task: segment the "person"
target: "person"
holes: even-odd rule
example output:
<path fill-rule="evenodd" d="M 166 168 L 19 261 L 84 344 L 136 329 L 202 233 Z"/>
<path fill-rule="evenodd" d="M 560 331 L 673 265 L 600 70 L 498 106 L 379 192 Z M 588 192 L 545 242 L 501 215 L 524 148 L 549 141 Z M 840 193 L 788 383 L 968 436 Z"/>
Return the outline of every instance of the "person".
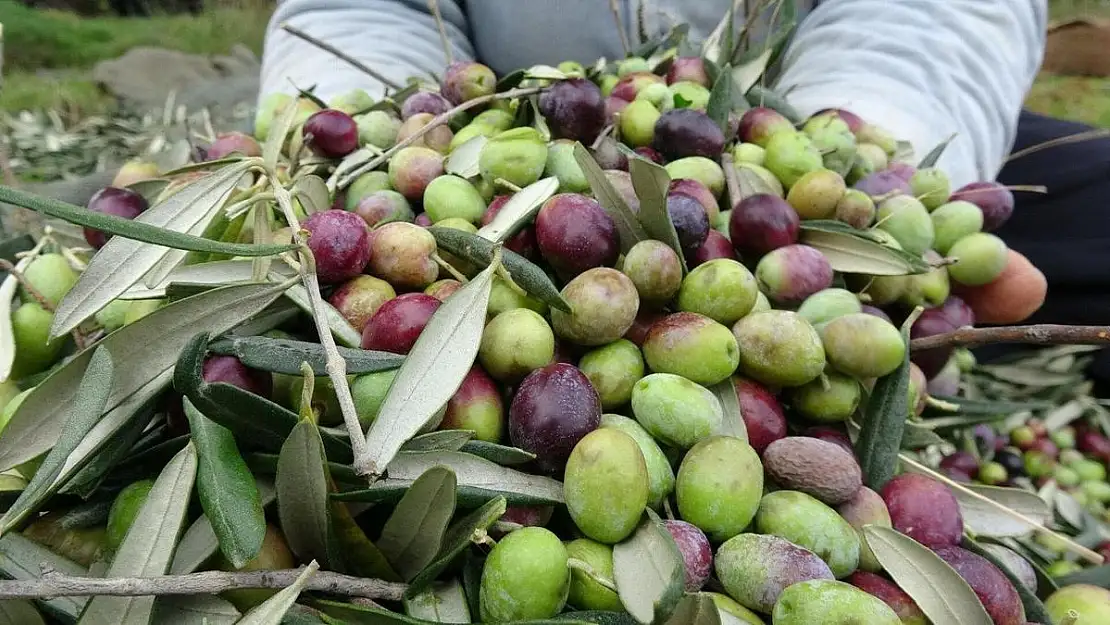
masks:
<path fill-rule="evenodd" d="M 1082 126 L 1023 112 L 1022 104 L 1043 60 L 1048 15 L 1047 0 L 821 0 L 795 3 L 800 24 L 783 55 L 774 84 L 804 116 L 830 107 L 848 110 L 910 142 L 919 157 L 951 135 L 956 135 L 938 162 L 957 187 L 972 181 L 997 179 L 1006 185 L 1045 185 L 1049 193 L 1016 192 L 1016 213 L 999 233 L 1012 249 L 1005 273 L 991 285 L 960 292 L 976 311 L 980 326 L 1023 322 L 1105 323 L 1110 315 L 1110 298 L 1105 267 L 1110 246 L 1107 213 L 1088 210 L 1106 193 L 1110 163 L 1110 139 L 1053 148 L 1006 162 L 1012 151 L 1085 130 Z M 729 10 L 730 0 L 616 1 L 621 34 L 607 0 L 459 0 L 441 0 L 438 4 L 454 59 L 478 59 L 502 75 L 524 65 L 623 58 L 622 39 L 632 39 L 642 25 L 650 39 L 677 23 L 689 23 L 692 41 L 704 39 Z M 379 97 L 385 87 L 351 65 L 280 29 L 285 22 L 336 46 L 400 84 L 412 76 L 438 76 L 447 63 L 433 14 L 426 0 L 281 0 L 268 28 L 262 62 L 261 95 L 311 86 L 324 100 L 357 87 Z M 751 25 L 753 37 L 767 36 L 759 23 Z"/>

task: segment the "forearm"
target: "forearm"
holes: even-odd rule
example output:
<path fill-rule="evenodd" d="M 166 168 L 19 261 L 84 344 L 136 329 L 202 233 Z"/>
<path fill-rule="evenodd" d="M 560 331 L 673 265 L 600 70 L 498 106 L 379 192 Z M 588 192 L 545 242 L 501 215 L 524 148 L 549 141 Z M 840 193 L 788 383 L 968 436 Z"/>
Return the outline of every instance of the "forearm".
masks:
<path fill-rule="evenodd" d="M 262 63 L 260 96 L 275 92 L 296 93 L 297 88 L 316 87 L 315 93 L 325 100 L 355 88 L 363 88 L 376 98 L 384 93 L 384 85 L 348 63 L 321 49 L 282 30 L 280 25 L 287 23 L 342 50 L 396 83 L 403 84 L 409 77 L 420 76 L 429 80 L 441 74 L 446 62 L 435 22 L 424 0 L 282 0 L 269 24 Z M 456 2 L 442 0 L 439 4 L 455 59 L 472 58 L 473 52 L 466 38 L 466 21 Z"/>
<path fill-rule="evenodd" d="M 1001 167 L 1014 141 L 1018 113 L 1043 56 L 1047 9 L 1045 0 L 943 0 L 831 0 L 821 5 L 804 21 L 784 58 L 784 65 L 776 86 L 789 91 L 789 99 L 805 115 L 830 106 L 847 109 L 911 142 L 918 158 L 948 136 L 957 134 L 939 162 L 951 175 L 954 187 L 978 179 L 992 179 Z"/>

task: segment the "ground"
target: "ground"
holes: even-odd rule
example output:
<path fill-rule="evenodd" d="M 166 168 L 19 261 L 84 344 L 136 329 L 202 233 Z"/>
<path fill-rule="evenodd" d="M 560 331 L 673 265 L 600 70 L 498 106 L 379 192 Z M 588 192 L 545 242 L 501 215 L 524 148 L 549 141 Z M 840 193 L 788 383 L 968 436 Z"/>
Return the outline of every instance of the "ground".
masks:
<path fill-rule="evenodd" d="M 19 0 L 0 0 L 0 13 L 3 17 L 3 84 L 0 93 L 0 129 L 5 115 L 30 109 L 59 111 L 65 123 L 115 111 L 115 100 L 101 91 L 90 79 L 91 67 L 98 61 L 117 57 L 134 46 L 157 46 L 194 53 L 226 54 L 235 43 L 242 43 L 258 54 L 274 0 L 208 0 L 206 13 L 201 16 L 161 16 L 148 19 L 126 19 L 110 17 L 80 18 L 65 13 L 26 8 Z M 1088 78 L 1041 75 L 1029 96 L 1027 105 L 1034 110 L 1110 128 L 1110 78 Z M 1110 2 L 1103 0 L 1050 0 L 1054 19 L 1081 16 L 1110 16 Z"/>

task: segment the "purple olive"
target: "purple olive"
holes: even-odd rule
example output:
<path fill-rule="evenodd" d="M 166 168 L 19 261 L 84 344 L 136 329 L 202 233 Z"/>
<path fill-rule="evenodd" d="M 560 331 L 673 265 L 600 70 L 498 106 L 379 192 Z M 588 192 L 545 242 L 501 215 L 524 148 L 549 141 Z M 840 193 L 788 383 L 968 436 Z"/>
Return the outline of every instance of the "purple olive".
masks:
<path fill-rule="evenodd" d="M 585 435 L 600 427 L 601 405 L 598 394 L 587 377 L 575 367 L 567 364 L 557 363 L 533 371 L 520 384 L 510 406 L 509 417 L 509 434 L 513 445 L 536 455 L 538 464 L 546 471 L 555 472 L 561 469 L 574 447 Z"/>
<path fill-rule="evenodd" d="M 364 220 L 356 214 L 342 210 L 327 210 L 312 214 L 302 223 L 302 227 L 310 233 L 308 245 L 313 254 L 320 283 L 332 284 L 346 281 L 362 273 L 370 259 L 371 254 L 369 230 Z"/>
<path fill-rule="evenodd" d="M 352 152 L 358 148 L 359 133 L 357 124 L 351 116 L 344 112 L 332 109 L 327 109 L 316 112 L 306 120 L 303 127 L 303 133 L 306 138 L 306 144 L 315 154 L 328 158 L 340 158 Z"/>
<path fill-rule="evenodd" d="M 126 219 L 133 219 L 143 212 L 148 208 L 148 204 L 144 197 L 138 193 L 129 189 L 113 187 L 105 187 L 94 194 L 87 204 L 89 210 Z M 95 249 L 101 248 L 110 236 L 98 230 L 90 228 L 84 228 L 84 235 L 87 242 Z"/>
<path fill-rule="evenodd" d="M 539 110 L 546 119 L 554 137 L 576 140 L 586 144 L 592 144 L 606 123 L 606 104 L 598 85 L 581 77 L 557 82 L 540 94 L 539 101 Z"/>

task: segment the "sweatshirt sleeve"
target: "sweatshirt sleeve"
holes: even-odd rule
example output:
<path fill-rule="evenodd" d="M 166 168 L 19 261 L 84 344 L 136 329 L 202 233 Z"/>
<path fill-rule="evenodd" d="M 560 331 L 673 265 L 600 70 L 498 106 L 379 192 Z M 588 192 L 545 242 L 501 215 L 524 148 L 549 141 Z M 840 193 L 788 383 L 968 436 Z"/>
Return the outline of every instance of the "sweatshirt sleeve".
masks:
<path fill-rule="evenodd" d="M 1042 60 L 1046 34 L 1047 0 L 830 0 L 819 5 L 802 23 L 784 57 L 776 88 L 787 91 L 789 100 L 805 116 L 829 106 L 848 110 L 910 142 L 918 159 L 951 134 L 957 135 L 938 163 L 951 176 L 953 188 L 975 180 L 995 178 L 1012 146 L 1021 107 Z"/>
<path fill-rule="evenodd" d="M 357 88 L 365 89 L 375 99 L 384 94 L 385 86 L 347 62 L 283 30 L 281 26 L 287 23 L 342 50 L 396 83 L 404 84 L 409 77 L 420 76 L 429 79 L 440 76 L 446 63 L 436 24 L 426 0 L 281 0 L 268 26 L 262 60 L 260 98 L 274 92 L 295 93 L 297 88 L 316 87 L 315 93 L 324 100 Z M 467 38 L 468 28 L 465 16 L 458 3 L 452 0 L 440 0 L 439 5 L 455 60 L 473 58 L 473 49 Z"/>

